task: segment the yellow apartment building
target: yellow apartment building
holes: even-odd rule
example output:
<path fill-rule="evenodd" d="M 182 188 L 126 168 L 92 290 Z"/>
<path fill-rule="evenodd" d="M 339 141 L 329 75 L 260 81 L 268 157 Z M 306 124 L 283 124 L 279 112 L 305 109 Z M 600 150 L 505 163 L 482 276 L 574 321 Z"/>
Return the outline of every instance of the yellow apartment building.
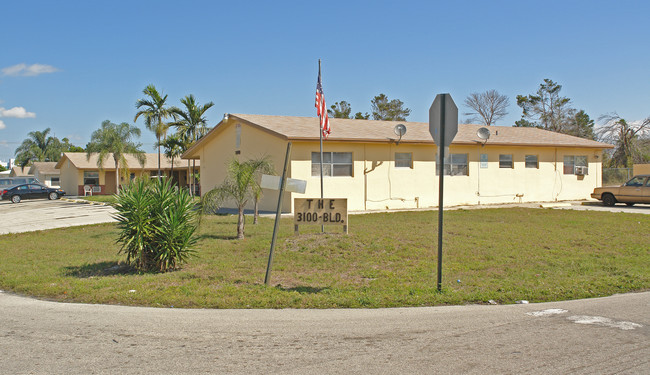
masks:
<path fill-rule="evenodd" d="M 445 161 L 444 206 L 526 202 L 548 202 L 585 199 L 602 180 L 602 151 L 613 146 L 603 143 L 534 128 L 489 127 L 490 137 L 486 141 L 477 136 L 479 125 L 460 124 Z M 324 197 L 329 198 L 348 198 L 348 210 L 375 210 L 437 207 L 438 203 L 437 150 L 426 123 L 343 119 L 330 119 L 332 134 L 323 142 L 324 182 Z M 181 156 L 185 159 L 200 159 L 201 191 L 206 192 L 223 182 L 226 176 L 228 162 L 233 158 L 245 160 L 267 156 L 273 161 L 277 173 L 281 173 L 288 141 L 292 143 L 288 177 L 307 181 L 306 194 L 287 193 L 283 202 L 283 212 L 293 212 L 293 197 L 320 198 L 319 118 L 302 117 L 230 114 Z M 277 204 L 277 192 L 266 190 L 259 209 L 273 211 Z M 397 124 L 404 124 L 408 131 L 400 140 L 394 130 Z"/>

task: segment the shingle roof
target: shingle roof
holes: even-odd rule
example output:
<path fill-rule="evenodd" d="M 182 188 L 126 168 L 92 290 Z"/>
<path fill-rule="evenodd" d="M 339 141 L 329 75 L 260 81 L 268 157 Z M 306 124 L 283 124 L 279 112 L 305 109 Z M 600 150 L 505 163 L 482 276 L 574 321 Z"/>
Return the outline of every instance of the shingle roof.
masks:
<path fill-rule="evenodd" d="M 363 120 L 330 118 L 331 131 L 328 141 L 367 142 L 390 142 L 398 139 L 394 132 L 394 127 L 398 124 L 404 124 L 407 128 L 407 132 L 402 138 L 401 143 L 416 143 L 433 144 L 428 123 L 415 122 Z M 227 123 L 221 122 L 182 156 L 190 158 L 194 151 L 219 131 L 221 127 L 240 121 L 244 122 L 287 140 L 310 140 L 317 141 L 319 137 L 319 119 L 315 117 L 301 117 L 239 114 L 230 114 Z M 488 128 L 491 134 L 486 144 L 489 145 L 595 148 L 601 149 L 614 147 L 608 144 L 536 128 L 492 126 Z M 484 143 L 477 135 L 477 130 L 483 126 L 470 124 L 459 124 L 457 133 L 452 143 L 456 145 Z"/>
<path fill-rule="evenodd" d="M 69 160 L 78 169 L 97 169 L 98 154 L 92 154 L 88 160 L 85 152 L 66 152 L 64 155 L 56 165 L 56 169 L 60 169 L 65 159 Z M 133 169 L 158 170 L 158 153 L 145 153 L 146 160 L 143 167 L 135 157 L 129 154 L 125 155 L 128 167 Z M 103 164 L 103 169 L 108 170 L 115 170 L 112 153 L 108 155 Z M 161 169 L 171 169 L 171 160 L 161 154 Z M 187 167 L 187 161 L 179 158 L 174 158 L 174 168 L 180 168 Z M 198 166 L 199 162 L 197 161 L 196 165 Z"/>
<path fill-rule="evenodd" d="M 12 167 L 10 174 L 14 176 L 20 177 L 21 176 L 28 176 L 28 168 L 24 168 L 17 166 L 13 166 L 15 167 Z"/>
<path fill-rule="evenodd" d="M 40 173 L 53 175 L 60 174 L 60 170 L 55 169 L 57 162 L 34 162 L 30 169 L 29 170 L 29 174 L 34 174 L 37 169 Z"/>

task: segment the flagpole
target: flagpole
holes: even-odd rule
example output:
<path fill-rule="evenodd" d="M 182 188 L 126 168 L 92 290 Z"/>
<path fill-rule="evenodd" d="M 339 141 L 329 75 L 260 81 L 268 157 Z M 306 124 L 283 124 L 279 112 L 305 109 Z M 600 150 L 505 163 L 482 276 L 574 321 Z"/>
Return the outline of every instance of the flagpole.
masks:
<path fill-rule="evenodd" d="M 323 114 L 321 114 L 321 119 L 319 127 L 320 143 L 320 187 L 321 199 L 325 198 L 324 197 L 323 182 L 323 133 L 322 118 Z M 321 61 L 319 58 L 319 78 L 321 75 Z M 321 228 L 321 232 L 324 233 L 324 225 L 322 225 Z"/>

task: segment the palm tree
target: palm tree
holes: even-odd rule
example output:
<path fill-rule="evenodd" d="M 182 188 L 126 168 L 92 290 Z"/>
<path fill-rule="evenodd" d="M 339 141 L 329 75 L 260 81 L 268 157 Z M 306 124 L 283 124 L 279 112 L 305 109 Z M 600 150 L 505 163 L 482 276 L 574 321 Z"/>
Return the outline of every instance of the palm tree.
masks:
<path fill-rule="evenodd" d="M 242 163 L 235 159 L 231 160 L 228 167 L 228 174 L 224 182 L 219 186 L 206 193 L 203 198 L 203 206 L 205 211 L 213 211 L 221 205 L 226 200 L 231 199 L 235 201 L 238 211 L 237 238 L 244 239 L 244 226 L 245 222 L 244 213 L 244 209 L 249 200 L 255 197 L 255 191 L 259 187 L 255 179 L 261 171 L 273 170 L 269 158 L 260 158 L 262 159 L 250 160 Z"/>
<path fill-rule="evenodd" d="M 141 143 L 134 143 L 132 138 L 141 136 L 141 129 L 124 122 L 118 125 L 106 120 L 101 123 L 101 128 L 93 132 L 91 136 L 91 140 L 86 147 L 86 156 L 88 161 L 93 153 L 99 154 L 97 164 L 100 169 L 103 169 L 103 164 L 108 155 L 112 153 L 116 171 L 115 175 L 117 192 L 119 190 L 119 167 L 121 166 L 128 172 L 128 165 L 125 156 L 128 154 L 135 156 L 141 166 L 144 166 L 146 158 L 144 152 L 140 149 Z"/>
<path fill-rule="evenodd" d="M 250 161 L 255 164 L 253 167 L 255 176 L 254 183 L 251 188 L 253 193 L 254 205 L 254 215 L 253 224 L 257 224 L 259 215 L 259 202 L 262 196 L 262 189 L 258 182 L 261 178 L 261 174 L 274 174 L 275 172 L 272 161 L 266 158 Z"/>
<path fill-rule="evenodd" d="M 164 149 L 164 154 L 167 158 L 171 159 L 171 176 L 173 181 L 173 175 L 174 159 L 178 157 L 182 154 L 184 145 L 184 141 L 180 138 L 178 134 L 173 134 L 165 139 L 161 144 Z"/>
<path fill-rule="evenodd" d="M 20 146 L 15 150 L 16 158 L 16 163 L 23 168 L 34 161 L 57 161 L 60 159 L 61 147 L 61 143 L 56 137 L 48 136 L 51 129 L 49 127 L 43 131 L 33 131 L 28 134 L 28 138 L 24 140 Z"/>
<path fill-rule="evenodd" d="M 168 125 L 175 126 L 180 136 L 187 141 L 186 149 L 208 132 L 207 124 L 207 120 L 204 116 L 206 111 L 214 105 L 212 101 L 201 106 L 196 101 L 192 93 L 179 101 L 185 106 L 185 110 L 173 106 L 170 110 L 174 118 L 176 120 Z M 193 194 L 194 190 L 193 186 L 194 177 L 190 171 L 189 159 L 188 161 L 188 178 L 190 178 L 190 190 Z M 192 172 L 196 169 L 194 159 L 193 164 Z"/>
<path fill-rule="evenodd" d="M 167 98 L 167 95 L 163 96 L 157 90 L 153 84 L 149 84 L 143 91 L 143 93 L 150 98 L 144 99 L 139 99 L 136 103 L 136 108 L 140 110 L 135 114 L 134 123 L 142 115 L 145 119 L 145 125 L 147 129 L 154 132 L 157 138 L 158 152 L 158 177 L 161 177 L 161 139 L 165 138 L 169 125 L 164 122 L 164 120 L 172 115 L 169 109 L 165 107 Z"/>

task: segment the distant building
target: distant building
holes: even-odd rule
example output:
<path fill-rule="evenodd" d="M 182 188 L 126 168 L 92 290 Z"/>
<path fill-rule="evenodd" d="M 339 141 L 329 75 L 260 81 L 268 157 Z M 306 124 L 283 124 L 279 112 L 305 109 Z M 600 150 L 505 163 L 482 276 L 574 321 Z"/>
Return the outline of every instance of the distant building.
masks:
<path fill-rule="evenodd" d="M 10 177 L 18 177 L 29 176 L 29 168 L 27 167 L 14 166 L 11 168 Z"/>
<path fill-rule="evenodd" d="M 633 173 L 634 175 L 645 174 L 650 174 L 650 163 L 646 163 L 648 164 L 634 164 L 633 167 Z"/>
<path fill-rule="evenodd" d="M 588 199 L 593 189 L 602 182 L 602 151 L 612 145 L 535 128 L 489 126 L 490 137 L 486 142 L 477 136 L 479 125 L 460 124 L 445 161 L 446 173 L 450 174 L 445 180 L 445 206 L 520 202 L 535 202 Z M 342 119 L 332 118 L 330 122 L 333 133 L 324 142 L 324 197 L 329 198 L 347 198 L 349 210 L 368 210 L 436 207 L 438 203 L 437 148 L 430 135 L 428 123 Z M 293 198 L 320 198 L 319 118 L 231 114 L 181 156 L 185 159 L 199 159 L 201 163 L 201 191 L 206 192 L 223 182 L 227 174 L 227 162 L 234 158 L 245 160 L 266 156 L 271 158 L 279 175 L 282 171 L 287 143 L 293 143 L 288 172 L 289 177 L 308 181 L 306 194 L 286 193 L 282 208 L 283 212 L 293 212 Z M 276 210 L 277 192 L 266 190 L 259 209 Z M 393 130 L 397 124 L 406 124 L 407 132 L 400 140 Z"/>
<path fill-rule="evenodd" d="M 84 195 L 84 187 L 88 186 L 95 195 L 115 194 L 117 190 L 115 179 L 115 167 L 112 154 L 108 154 L 101 169 L 97 166 L 98 154 L 92 154 L 89 160 L 84 152 L 65 152 L 55 167 L 60 171 L 60 187 L 64 189 L 68 195 Z M 143 167 L 133 155 L 126 155 L 129 173 L 126 181 L 123 175 L 120 183 L 142 176 L 156 177 L 158 172 L 158 154 L 148 153 Z M 172 165 L 170 160 L 161 154 L 161 171 L 163 176 L 169 177 L 182 188 L 188 185 L 188 161 L 178 158 L 174 159 L 172 176 Z M 195 175 L 199 172 L 197 168 Z M 122 168 L 119 173 L 123 173 Z"/>
<path fill-rule="evenodd" d="M 55 168 L 57 162 L 35 162 L 30 168 L 28 174 L 32 175 L 36 178 L 42 183 L 48 186 L 53 187 L 60 187 L 60 171 Z"/>

